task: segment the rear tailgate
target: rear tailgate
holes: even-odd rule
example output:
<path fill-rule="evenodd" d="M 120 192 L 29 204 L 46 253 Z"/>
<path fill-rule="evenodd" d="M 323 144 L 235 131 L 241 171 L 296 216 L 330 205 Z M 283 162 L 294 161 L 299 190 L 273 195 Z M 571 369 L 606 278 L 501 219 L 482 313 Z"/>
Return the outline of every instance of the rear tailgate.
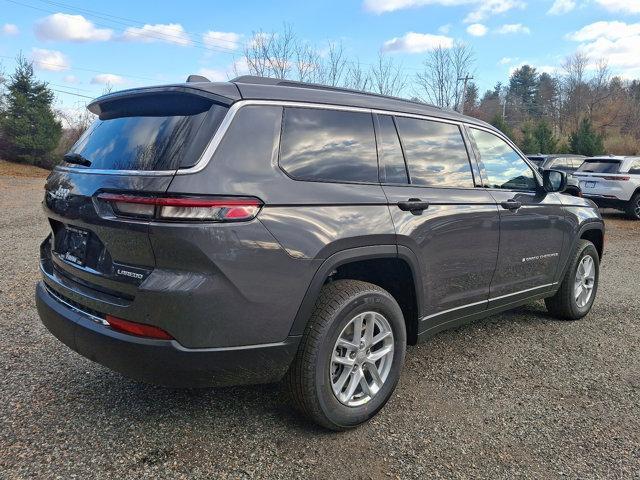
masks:
<path fill-rule="evenodd" d="M 56 168 L 47 180 L 44 205 L 51 227 L 52 235 L 43 245 L 41 254 L 44 273 L 49 276 L 49 284 L 97 295 L 115 304 L 133 300 L 140 285 L 155 267 L 155 259 L 149 236 L 149 220 L 142 217 L 124 218 L 116 213 L 110 203 L 99 198 L 102 193 L 138 195 L 154 197 L 165 193 L 177 170 L 195 165 L 227 112 L 228 106 L 212 95 L 205 96 L 187 89 L 162 91 L 154 89 L 148 93 L 143 90 L 108 96 L 89 106 L 99 117 L 72 148 L 66 158 L 68 163 Z"/>

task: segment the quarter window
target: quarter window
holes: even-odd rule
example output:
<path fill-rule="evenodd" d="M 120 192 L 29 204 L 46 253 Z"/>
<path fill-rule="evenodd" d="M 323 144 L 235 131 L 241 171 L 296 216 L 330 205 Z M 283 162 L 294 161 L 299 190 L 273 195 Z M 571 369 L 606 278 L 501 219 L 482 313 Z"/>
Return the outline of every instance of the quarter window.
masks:
<path fill-rule="evenodd" d="M 285 108 L 280 154 L 280 166 L 295 179 L 323 181 L 374 183 L 378 183 L 378 170 L 375 139 L 372 115 L 367 113 L 309 108 Z"/>
<path fill-rule="evenodd" d="M 408 180 L 404 157 L 394 122 L 393 117 L 386 115 L 379 115 L 378 120 L 379 132 L 378 145 L 380 168 L 380 181 L 384 183 L 396 183 L 407 184 Z"/>
<path fill-rule="evenodd" d="M 474 187 L 473 179 L 467 151 L 460 130 L 457 125 L 433 121 L 402 117 L 396 117 L 396 121 L 405 152 L 410 178 L 412 184 L 440 187 L 451 187 L 470 188 Z"/>
<path fill-rule="evenodd" d="M 471 128 L 471 133 L 480 154 L 481 167 L 485 171 L 489 187 L 496 188 L 522 190 L 536 190 L 537 184 L 533 172 L 529 166 L 512 147 L 496 135 L 479 129 Z"/>
<path fill-rule="evenodd" d="M 629 172 L 631 174 L 640 174 L 640 159 L 636 159 L 631 165 Z"/>

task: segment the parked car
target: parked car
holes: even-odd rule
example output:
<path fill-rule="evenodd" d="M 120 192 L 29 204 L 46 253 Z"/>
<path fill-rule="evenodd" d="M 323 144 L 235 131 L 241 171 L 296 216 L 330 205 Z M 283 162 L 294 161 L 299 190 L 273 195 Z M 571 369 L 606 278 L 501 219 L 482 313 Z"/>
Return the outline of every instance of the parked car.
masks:
<path fill-rule="evenodd" d="M 640 220 L 640 157 L 623 156 L 589 157 L 577 171 L 575 175 L 579 179 L 584 196 L 594 201 L 598 206 L 606 208 L 613 208 L 624 211 L 629 219 Z"/>
<path fill-rule="evenodd" d="M 352 428 L 373 417 L 389 400 L 401 374 L 407 345 L 422 341 L 440 331 L 542 298 L 554 318 L 579 319 L 588 313 L 596 296 L 605 225 L 595 205 L 588 200 L 558 194 L 565 188 L 566 173 L 548 169 L 541 175 L 505 135 L 485 122 L 424 104 L 389 97 L 281 80 L 241 77 L 230 82 L 213 83 L 197 78 L 184 84 L 128 90 L 105 95 L 88 106 L 99 117 L 65 157 L 66 163 L 55 168 L 47 180 L 44 207 L 52 232 L 40 247 L 42 279 L 35 292 L 41 321 L 61 341 L 84 356 L 137 380 L 176 386 L 205 386 L 279 381 L 284 377 L 295 406 L 319 424 L 334 430 Z"/>
<path fill-rule="evenodd" d="M 581 165 L 586 157 L 581 155 L 567 154 L 539 154 L 535 155 L 528 155 L 529 160 L 535 164 L 541 171 L 547 169 L 553 169 L 567 172 L 567 186 L 564 193 L 576 196 L 582 196 L 582 192 L 580 186 L 579 181 L 573 174 Z"/>

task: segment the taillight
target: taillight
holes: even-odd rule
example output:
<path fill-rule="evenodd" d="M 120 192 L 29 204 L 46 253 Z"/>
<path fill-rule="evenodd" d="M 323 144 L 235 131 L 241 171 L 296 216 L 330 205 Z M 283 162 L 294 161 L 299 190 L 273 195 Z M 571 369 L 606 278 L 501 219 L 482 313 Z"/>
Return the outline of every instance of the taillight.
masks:
<path fill-rule="evenodd" d="M 150 197 L 111 193 L 103 193 L 98 195 L 98 199 L 110 203 L 117 216 L 151 218 L 161 220 L 211 221 L 220 222 L 245 221 L 253 219 L 259 212 L 263 204 L 259 199 L 252 197 Z"/>
<path fill-rule="evenodd" d="M 115 317 L 110 315 L 106 315 L 105 318 L 111 328 L 117 331 L 133 335 L 157 339 L 172 340 L 173 337 L 163 330 L 154 326 L 129 321 Z"/>
<path fill-rule="evenodd" d="M 626 181 L 630 180 L 630 177 L 628 176 L 602 176 L 601 178 L 608 180 L 619 181 Z"/>

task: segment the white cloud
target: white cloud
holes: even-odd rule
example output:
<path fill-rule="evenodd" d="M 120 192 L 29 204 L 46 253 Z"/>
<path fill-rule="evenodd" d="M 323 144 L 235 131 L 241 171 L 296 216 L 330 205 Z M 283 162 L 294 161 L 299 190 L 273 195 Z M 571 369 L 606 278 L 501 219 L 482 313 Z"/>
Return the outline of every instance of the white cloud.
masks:
<path fill-rule="evenodd" d="M 575 9 L 576 5 L 576 0 L 555 0 L 553 4 L 547 13 L 553 15 L 558 15 L 565 14 Z"/>
<path fill-rule="evenodd" d="M 1 31 L 3 35 L 8 36 L 14 36 L 19 34 L 19 28 L 14 24 L 7 23 L 2 26 L 2 27 Z"/>
<path fill-rule="evenodd" d="M 488 33 L 488 28 L 484 25 L 479 23 L 475 23 L 468 26 L 466 30 L 470 35 L 478 37 L 482 37 Z"/>
<path fill-rule="evenodd" d="M 382 50 L 386 52 L 395 52 L 420 53 L 433 50 L 439 47 L 446 48 L 451 48 L 454 42 L 452 38 L 441 35 L 425 34 L 412 32 L 408 32 L 403 37 L 396 37 L 383 43 Z"/>
<path fill-rule="evenodd" d="M 228 80 L 228 75 L 226 71 L 218 69 L 205 68 L 201 68 L 198 72 L 198 74 L 204 76 L 213 82 L 223 82 Z"/>
<path fill-rule="evenodd" d="M 448 34 L 450 31 L 452 27 L 453 26 L 449 23 L 444 25 L 443 25 L 438 28 L 438 32 L 444 34 Z"/>
<path fill-rule="evenodd" d="M 609 66 L 618 70 L 623 74 L 627 70 L 640 69 L 640 57 L 638 53 L 640 49 L 640 23 L 629 24 L 618 21 L 601 21 L 587 25 L 581 29 L 568 35 L 567 38 L 581 43 L 578 48 L 588 56 L 594 62 L 603 59 L 607 62 Z"/>
<path fill-rule="evenodd" d="M 506 65 L 512 62 L 515 59 L 513 59 L 509 57 L 504 57 L 500 59 L 498 63 L 501 65 Z"/>
<path fill-rule="evenodd" d="M 122 34 L 121 39 L 128 41 L 137 41 L 146 43 L 159 42 L 157 41 L 175 44 L 182 46 L 188 46 L 192 44 L 191 39 L 184 29 L 180 24 L 146 24 L 142 27 L 129 27 Z"/>
<path fill-rule="evenodd" d="M 379 14 L 412 8 L 434 5 L 449 7 L 462 6 L 469 5 L 475 8 L 465 19 L 465 23 L 477 23 L 493 15 L 504 13 L 515 8 L 524 8 L 525 2 L 521 0 L 364 0 L 363 5 L 365 9 L 374 13 Z"/>
<path fill-rule="evenodd" d="M 528 27 L 521 24 L 505 24 L 496 30 L 496 33 L 501 34 L 530 34 L 531 32 Z"/>
<path fill-rule="evenodd" d="M 107 74 L 99 74 L 95 76 L 91 79 L 91 84 L 114 85 L 119 85 L 125 83 L 125 79 L 118 75 L 106 73 Z"/>
<path fill-rule="evenodd" d="M 520 9 L 525 8 L 526 4 L 522 1 L 518 0 L 485 0 L 478 3 L 478 8 L 467 15 L 464 20 L 467 23 L 475 23 L 480 22 L 492 16 L 502 14 L 516 8 Z"/>
<path fill-rule="evenodd" d="M 67 76 L 63 77 L 63 81 L 68 84 L 72 84 L 74 85 L 80 83 L 79 79 L 74 75 L 65 75 Z"/>
<path fill-rule="evenodd" d="M 112 39 L 113 31 L 109 29 L 96 28 L 94 24 L 81 15 L 72 15 L 61 13 L 56 13 L 40 20 L 34 25 L 35 33 L 38 39 L 43 40 L 56 40 L 82 42 L 93 41 L 106 41 Z"/>
<path fill-rule="evenodd" d="M 231 32 L 225 32 L 209 31 L 204 33 L 202 37 L 205 44 L 208 48 L 217 48 L 230 49 L 234 50 L 240 47 L 239 41 L 242 35 Z"/>
<path fill-rule="evenodd" d="M 636 14 L 640 13 L 640 0 L 596 0 L 596 2 L 606 9 L 613 12 L 620 12 Z"/>
<path fill-rule="evenodd" d="M 42 70 L 55 71 L 62 71 L 69 68 L 69 63 L 65 55 L 61 51 L 42 49 L 33 47 L 31 57 L 35 67 Z"/>

